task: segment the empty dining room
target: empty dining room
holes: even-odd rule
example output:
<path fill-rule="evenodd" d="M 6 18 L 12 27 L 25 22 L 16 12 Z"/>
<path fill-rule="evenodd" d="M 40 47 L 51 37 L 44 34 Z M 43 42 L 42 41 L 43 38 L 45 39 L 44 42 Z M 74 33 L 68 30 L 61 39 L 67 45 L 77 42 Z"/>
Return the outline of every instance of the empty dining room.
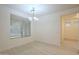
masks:
<path fill-rule="evenodd" d="M 0 55 L 78 55 L 79 53 L 79 4 L 0 4 Z"/>

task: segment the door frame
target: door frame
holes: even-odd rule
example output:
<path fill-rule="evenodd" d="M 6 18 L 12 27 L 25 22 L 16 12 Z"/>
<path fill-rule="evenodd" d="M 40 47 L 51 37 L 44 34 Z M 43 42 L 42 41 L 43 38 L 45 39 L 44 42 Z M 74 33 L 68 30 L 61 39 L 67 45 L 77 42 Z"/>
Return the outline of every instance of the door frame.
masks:
<path fill-rule="evenodd" d="M 63 44 L 64 38 L 64 20 L 68 17 L 72 19 L 76 18 L 74 17 L 76 14 L 77 13 L 74 13 L 70 14 L 62 15 L 60 21 L 60 46 L 63 47 L 64 47 L 64 42 Z"/>

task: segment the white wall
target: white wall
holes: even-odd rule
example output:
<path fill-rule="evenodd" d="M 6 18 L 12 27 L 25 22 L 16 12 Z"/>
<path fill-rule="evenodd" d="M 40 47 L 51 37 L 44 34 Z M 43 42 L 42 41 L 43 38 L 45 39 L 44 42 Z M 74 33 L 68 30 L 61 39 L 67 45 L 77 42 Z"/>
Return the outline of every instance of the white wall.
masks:
<path fill-rule="evenodd" d="M 0 6 L 0 51 L 4 50 L 18 46 L 28 43 L 33 41 L 32 35 L 31 37 L 19 38 L 14 39 L 10 39 L 10 32 L 9 34 L 10 30 L 10 13 L 24 17 L 27 17 L 27 15 L 18 11 L 8 8 L 6 8 L 2 6 Z M 32 33 L 33 31 L 33 24 L 32 26 Z"/>
<path fill-rule="evenodd" d="M 40 17 L 38 23 L 37 21 L 35 25 L 36 29 L 36 33 L 34 38 L 38 41 L 44 42 L 49 44 L 53 44 L 59 46 L 60 46 L 61 38 L 61 29 L 60 31 L 61 27 L 61 22 L 60 24 L 61 20 L 61 16 L 63 15 L 70 14 L 79 10 L 79 8 L 74 8 L 76 9 L 73 8 L 71 9 L 70 9 L 63 11 L 54 13 L 48 14 L 44 16 Z"/>

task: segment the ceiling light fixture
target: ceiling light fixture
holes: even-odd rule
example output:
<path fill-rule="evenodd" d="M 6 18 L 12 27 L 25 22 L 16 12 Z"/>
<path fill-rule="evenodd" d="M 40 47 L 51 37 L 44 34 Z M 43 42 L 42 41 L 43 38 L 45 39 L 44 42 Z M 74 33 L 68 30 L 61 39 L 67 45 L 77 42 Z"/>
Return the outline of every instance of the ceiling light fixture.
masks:
<path fill-rule="evenodd" d="M 35 8 L 32 8 L 31 13 L 32 11 L 32 17 L 29 17 L 29 20 L 32 21 L 38 21 L 39 20 L 35 15 Z"/>
<path fill-rule="evenodd" d="M 65 21 L 65 25 L 66 27 L 70 27 L 71 26 L 71 22 L 67 21 L 66 23 Z"/>
<path fill-rule="evenodd" d="M 77 16 L 75 17 L 79 19 L 79 13 L 77 13 L 76 15 Z"/>
<path fill-rule="evenodd" d="M 71 25 L 72 24 L 68 23 L 67 22 L 66 27 L 70 27 Z"/>

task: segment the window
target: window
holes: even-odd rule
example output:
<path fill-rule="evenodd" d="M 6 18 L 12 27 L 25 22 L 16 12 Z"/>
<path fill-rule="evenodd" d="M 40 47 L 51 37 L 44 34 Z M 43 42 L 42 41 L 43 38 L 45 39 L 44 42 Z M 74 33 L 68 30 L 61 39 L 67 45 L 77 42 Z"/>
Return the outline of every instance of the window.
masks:
<path fill-rule="evenodd" d="M 11 14 L 10 17 L 10 38 L 14 38 L 23 37 L 27 37 L 31 36 L 31 22 L 26 18 L 25 18 Z"/>

